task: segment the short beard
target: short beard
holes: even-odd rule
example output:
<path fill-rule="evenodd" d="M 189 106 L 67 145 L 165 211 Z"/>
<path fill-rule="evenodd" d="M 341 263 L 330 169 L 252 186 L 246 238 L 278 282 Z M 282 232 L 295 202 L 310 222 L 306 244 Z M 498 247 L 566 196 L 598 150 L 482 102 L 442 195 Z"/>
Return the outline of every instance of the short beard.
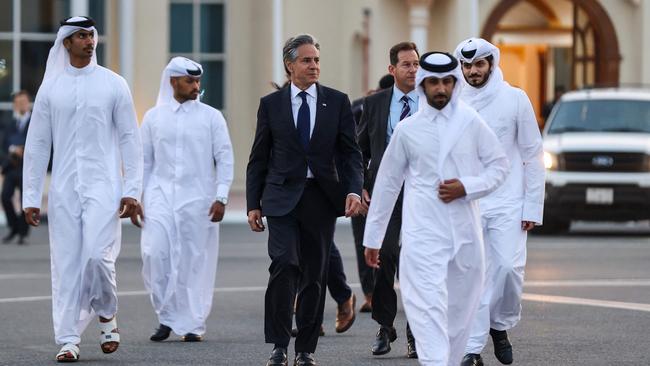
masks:
<path fill-rule="evenodd" d="M 490 73 L 488 73 L 479 84 L 474 84 L 471 82 L 469 77 L 467 78 L 466 79 L 469 85 L 475 88 L 481 88 L 486 85 L 489 79 L 490 75 Z"/>
<path fill-rule="evenodd" d="M 435 96 L 431 98 L 427 97 L 427 101 L 429 105 L 436 109 L 441 110 L 448 104 L 451 98 L 447 98 L 444 103 L 438 102 L 437 103 L 434 99 Z"/>
<path fill-rule="evenodd" d="M 175 99 L 179 100 L 179 99 L 183 101 L 184 102 L 191 100 L 196 100 L 198 99 L 198 95 L 195 97 L 193 97 L 192 93 L 187 93 L 189 94 L 175 94 Z"/>

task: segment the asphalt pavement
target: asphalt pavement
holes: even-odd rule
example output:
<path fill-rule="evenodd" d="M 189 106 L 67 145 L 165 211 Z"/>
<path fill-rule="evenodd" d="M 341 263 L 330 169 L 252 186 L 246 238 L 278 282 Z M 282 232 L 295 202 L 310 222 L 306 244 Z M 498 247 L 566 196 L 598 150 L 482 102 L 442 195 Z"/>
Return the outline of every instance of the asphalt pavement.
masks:
<path fill-rule="evenodd" d="M 511 333 L 516 365 L 558 365 L 645 365 L 650 363 L 648 330 L 650 325 L 650 229 L 622 225 L 604 226 L 577 225 L 571 234 L 560 236 L 532 236 L 529 240 L 523 321 Z M 81 365 L 264 365 L 272 346 L 263 343 L 263 302 L 269 262 L 266 251 L 266 234 L 251 233 L 245 224 L 229 223 L 222 225 L 219 263 L 213 307 L 204 341 L 200 343 L 183 343 L 176 335 L 161 344 L 147 340 L 157 323 L 140 277 L 139 231 L 131 226 L 124 226 L 122 251 L 117 265 L 120 308 L 118 318 L 122 341 L 119 351 L 109 356 L 100 352 L 98 327 L 92 323 L 81 338 Z M 14 243 L 0 246 L 0 365 L 53 365 L 58 346 L 54 344 L 52 331 L 49 251 L 46 226 L 33 230 L 27 245 L 19 246 Z M 319 365 L 417 365 L 417 361 L 405 359 L 404 313 L 401 307 L 395 324 L 400 336 L 389 355 L 373 357 L 369 351 L 377 326 L 368 314 L 358 314 L 356 322 L 348 332 L 339 335 L 334 332 L 335 302 L 329 298 L 325 310 L 325 336 L 321 337 L 316 355 Z M 338 224 L 336 242 L 342 252 L 347 275 L 361 303 L 350 225 L 343 221 Z M 486 365 L 499 365 L 489 345 L 483 353 Z"/>

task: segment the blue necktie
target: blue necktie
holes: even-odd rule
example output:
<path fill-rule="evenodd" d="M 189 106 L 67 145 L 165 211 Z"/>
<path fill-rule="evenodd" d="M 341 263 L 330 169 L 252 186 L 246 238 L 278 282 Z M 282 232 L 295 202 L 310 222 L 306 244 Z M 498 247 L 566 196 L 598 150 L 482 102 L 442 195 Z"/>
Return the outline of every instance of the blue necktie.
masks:
<path fill-rule="evenodd" d="M 303 91 L 298 94 L 302 98 L 302 103 L 299 108 L 298 112 L 297 121 L 297 128 L 300 140 L 301 143 L 306 151 L 308 150 L 310 138 L 310 111 L 309 106 L 306 99 L 307 93 Z"/>
<path fill-rule="evenodd" d="M 400 121 L 409 116 L 411 111 L 410 109 L 409 100 L 408 96 L 404 95 L 400 100 L 404 103 L 403 106 L 400 116 Z"/>

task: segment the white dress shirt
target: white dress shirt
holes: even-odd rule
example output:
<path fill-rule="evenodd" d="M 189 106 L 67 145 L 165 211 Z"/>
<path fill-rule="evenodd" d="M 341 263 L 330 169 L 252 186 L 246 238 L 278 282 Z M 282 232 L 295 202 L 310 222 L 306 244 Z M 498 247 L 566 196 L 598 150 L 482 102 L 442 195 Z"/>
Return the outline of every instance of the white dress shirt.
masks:
<path fill-rule="evenodd" d="M 310 115 L 310 139 L 313 132 L 315 123 L 317 96 L 317 88 L 315 83 L 305 90 L 304 90 L 307 94 L 306 100 L 308 104 Z M 291 84 L 291 101 L 294 124 L 297 129 L 297 123 L 298 113 L 299 109 L 302 104 L 302 99 L 299 93 L 303 91 L 292 83 Z M 308 166 L 306 178 L 315 178 Z"/>

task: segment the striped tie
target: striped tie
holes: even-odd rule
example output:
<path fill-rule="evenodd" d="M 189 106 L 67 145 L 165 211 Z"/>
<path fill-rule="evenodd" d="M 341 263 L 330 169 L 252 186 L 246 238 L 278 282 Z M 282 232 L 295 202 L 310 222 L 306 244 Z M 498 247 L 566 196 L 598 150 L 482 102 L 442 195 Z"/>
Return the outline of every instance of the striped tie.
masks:
<path fill-rule="evenodd" d="M 402 103 L 403 101 L 403 107 L 400 116 L 400 121 L 409 116 L 411 111 L 410 108 L 409 103 L 409 99 L 407 95 L 404 95 L 400 100 Z"/>

